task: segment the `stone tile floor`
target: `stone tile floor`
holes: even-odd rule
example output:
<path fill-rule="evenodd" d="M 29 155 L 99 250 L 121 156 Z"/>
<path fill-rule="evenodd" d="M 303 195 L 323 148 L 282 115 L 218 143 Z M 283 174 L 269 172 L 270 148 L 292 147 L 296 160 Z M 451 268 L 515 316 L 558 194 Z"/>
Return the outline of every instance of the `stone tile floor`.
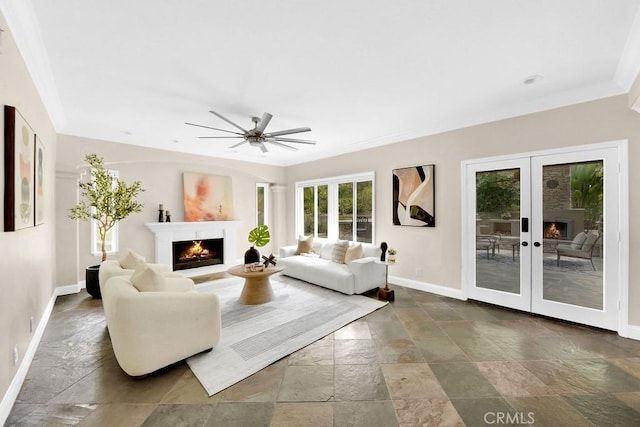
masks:
<path fill-rule="evenodd" d="M 100 300 L 91 299 L 84 291 L 76 295 L 59 297 L 34 360 L 6 426 L 322 426 L 449 426 L 516 425 L 555 426 L 640 426 L 640 342 L 619 337 L 613 333 L 561 322 L 474 302 L 465 302 L 395 286 L 395 302 L 341 329 L 323 339 L 279 361 L 243 381 L 209 398 L 184 362 L 142 379 L 130 378 L 120 370 L 113 355 Z"/>

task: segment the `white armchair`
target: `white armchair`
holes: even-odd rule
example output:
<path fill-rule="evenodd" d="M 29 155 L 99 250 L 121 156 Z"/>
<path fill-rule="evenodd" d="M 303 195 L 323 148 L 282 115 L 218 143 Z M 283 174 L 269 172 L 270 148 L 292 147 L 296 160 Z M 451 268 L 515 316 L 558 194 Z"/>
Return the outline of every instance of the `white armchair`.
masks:
<path fill-rule="evenodd" d="M 102 300 L 113 349 L 117 360 L 122 369 L 130 376 L 139 376 L 144 375 L 214 347 L 220 339 L 221 319 L 220 309 L 217 295 L 210 293 L 196 293 L 192 280 L 184 277 L 164 276 L 163 281 L 164 291 L 141 292 L 132 284 L 130 276 L 115 276 L 110 278 L 103 288 Z"/>

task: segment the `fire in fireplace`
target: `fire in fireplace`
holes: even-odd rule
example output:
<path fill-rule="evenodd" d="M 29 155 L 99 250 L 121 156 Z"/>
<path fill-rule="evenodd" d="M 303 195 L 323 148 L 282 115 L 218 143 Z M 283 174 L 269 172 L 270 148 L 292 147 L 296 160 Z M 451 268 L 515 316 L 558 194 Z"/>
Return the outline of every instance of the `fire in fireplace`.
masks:
<path fill-rule="evenodd" d="M 544 221 L 544 230 L 543 234 L 544 238 L 553 238 L 557 239 L 566 240 L 571 232 L 571 225 L 570 221 L 562 220 L 556 220 L 552 221 Z"/>
<path fill-rule="evenodd" d="M 215 239 L 208 239 L 181 241 L 176 241 L 172 242 L 173 250 L 173 271 L 182 270 L 220 264 L 224 264 L 223 247 L 223 238 L 217 238 Z"/>

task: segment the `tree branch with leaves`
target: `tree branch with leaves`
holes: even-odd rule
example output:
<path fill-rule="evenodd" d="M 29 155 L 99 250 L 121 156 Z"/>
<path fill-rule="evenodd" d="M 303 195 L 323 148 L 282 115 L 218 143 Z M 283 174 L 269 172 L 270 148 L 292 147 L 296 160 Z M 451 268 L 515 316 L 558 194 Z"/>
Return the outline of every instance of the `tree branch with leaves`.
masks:
<path fill-rule="evenodd" d="M 80 220 L 95 220 L 101 242 L 102 261 L 106 260 L 107 256 L 105 246 L 106 235 L 115 225 L 119 221 L 136 212 L 141 212 L 143 205 L 135 200 L 138 194 L 143 191 L 140 180 L 128 185 L 122 180 L 114 176 L 105 168 L 103 159 L 95 154 L 89 154 L 84 158 L 91 168 L 91 180 L 79 182 L 82 200 L 79 204 L 70 209 L 69 218 Z"/>

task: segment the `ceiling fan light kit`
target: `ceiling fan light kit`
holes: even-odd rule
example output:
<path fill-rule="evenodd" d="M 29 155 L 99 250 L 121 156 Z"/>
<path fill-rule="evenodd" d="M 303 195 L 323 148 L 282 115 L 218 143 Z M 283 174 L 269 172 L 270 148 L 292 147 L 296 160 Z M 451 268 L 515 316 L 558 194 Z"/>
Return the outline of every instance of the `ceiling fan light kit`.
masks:
<path fill-rule="evenodd" d="M 187 125 L 229 133 L 235 136 L 200 136 L 199 139 L 223 139 L 232 138 L 243 139 L 242 141 L 228 147 L 233 149 L 247 143 L 251 146 L 259 148 L 264 153 L 268 152 L 266 143 L 271 144 L 294 151 L 298 148 L 288 145 L 289 143 L 315 145 L 315 141 L 284 137 L 283 136 L 312 131 L 309 127 L 303 127 L 271 132 L 265 132 L 266 128 L 270 122 L 273 116 L 269 113 L 265 112 L 261 118 L 257 117 L 251 117 L 254 127 L 248 130 L 220 114 L 212 110 L 209 112 L 234 127 L 241 132 L 234 131 L 203 125 L 185 122 Z"/>

